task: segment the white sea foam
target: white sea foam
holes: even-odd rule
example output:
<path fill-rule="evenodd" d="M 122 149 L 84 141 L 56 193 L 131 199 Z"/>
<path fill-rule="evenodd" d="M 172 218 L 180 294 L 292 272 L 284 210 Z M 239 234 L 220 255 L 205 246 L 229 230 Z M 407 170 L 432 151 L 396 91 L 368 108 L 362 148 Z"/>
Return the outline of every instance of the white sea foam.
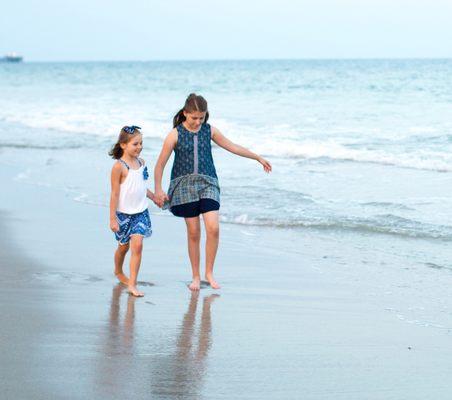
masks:
<path fill-rule="evenodd" d="M 408 146 L 410 135 L 422 132 L 432 133 L 437 131 L 427 126 L 407 128 L 408 136 L 398 135 L 400 141 L 383 140 L 384 134 L 378 131 L 378 145 L 366 145 L 366 138 L 373 136 L 372 129 L 368 127 L 361 133 L 353 127 L 335 127 L 328 131 L 305 133 L 302 128 L 285 123 L 260 126 L 239 123 L 223 118 L 212 118 L 211 123 L 215 125 L 230 139 L 269 157 L 275 157 L 311 160 L 322 159 L 334 161 L 346 161 L 362 163 L 372 163 L 424 170 L 452 172 L 452 153 L 449 148 L 443 146 L 431 147 L 427 138 L 414 149 Z M 3 117 L 5 122 L 42 130 L 55 131 L 55 136 L 62 132 L 74 135 L 74 138 L 84 134 L 112 137 L 116 136 L 121 126 L 132 123 L 140 125 L 146 137 L 163 139 L 171 128 L 171 120 L 155 119 L 149 111 L 140 108 L 134 109 L 130 103 L 122 107 L 111 107 L 105 110 L 105 103 L 98 109 L 85 105 L 70 104 L 51 108 L 46 106 L 30 108 L 25 115 L 21 110 L 7 112 Z M 25 144 L 8 141 L 0 145 L 16 147 L 37 145 L 33 143 Z M 320 139 L 312 139 L 316 135 Z M 408 140 L 404 146 L 403 140 Z"/>
<path fill-rule="evenodd" d="M 4 118 L 5 122 L 19 124 L 25 127 L 50 130 L 56 133 L 61 132 L 75 134 L 86 134 L 110 137 L 117 136 L 121 127 L 130 124 L 139 124 L 144 134 L 148 137 L 164 138 L 170 129 L 170 123 L 159 122 L 148 118 L 136 119 L 132 121 L 126 112 L 111 114 L 104 114 L 87 109 L 75 110 L 69 108 L 66 110 L 49 114 L 48 112 L 40 111 L 30 112 L 25 115 L 12 115 Z"/>
<path fill-rule="evenodd" d="M 419 149 L 414 152 L 391 152 L 388 150 L 376 150 L 351 148 L 331 140 L 325 141 L 312 141 L 298 142 L 283 140 L 276 143 L 272 140 L 268 140 L 261 143 L 256 146 L 256 151 L 271 156 L 290 158 L 296 158 L 312 160 L 319 159 L 327 159 L 337 161 L 347 161 L 365 163 L 372 163 L 424 170 L 430 170 L 444 172 L 452 172 L 452 155 L 448 152 L 427 150 Z"/>
<path fill-rule="evenodd" d="M 321 230 L 358 232 L 370 234 L 374 233 L 406 237 L 428 239 L 437 239 L 447 241 L 452 241 L 452 226 L 423 223 L 418 221 L 400 217 L 390 214 L 366 218 L 348 216 L 332 215 L 314 218 L 307 216 L 303 218 L 289 218 L 276 217 L 272 218 L 250 217 L 246 214 L 236 215 L 224 215 L 220 218 L 222 222 L 242 225 L 271 226 L 283 228 L 314 229 Z"/>

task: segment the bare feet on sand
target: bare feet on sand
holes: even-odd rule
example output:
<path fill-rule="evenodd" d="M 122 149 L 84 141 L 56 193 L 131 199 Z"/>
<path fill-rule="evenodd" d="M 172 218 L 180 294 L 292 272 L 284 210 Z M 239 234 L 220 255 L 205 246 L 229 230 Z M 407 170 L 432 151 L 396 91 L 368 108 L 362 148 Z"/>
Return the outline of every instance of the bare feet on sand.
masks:
<path fill-rule="evenodd" d="M 144 295 L 144 293 L 140 291 L 135 287 L 137 286 L 128 286 L 128 293 L 133 296 L 138 297 L 143 297 Z"/>
<path fill-rule="evenodd" d="M 212 289 L 220 289 L 221 287 L 215 280 L 212 275 L 206 275 L 205 279 L 208 281 Z"/>
<path fill-rule="evenodd" d="M 125 285 L 128 285 L 129 281 L 128 277 L 121 271 L 115 271 L 115 275 L 119 281 L 120 282 Z"/>
<path fill-rule="evenodd" d="M 199 291 L 200 289 L 200 278 L 193 278 L 193 279 L 190 285 L 188 286 L 190 290 L 195 291 Z"/>

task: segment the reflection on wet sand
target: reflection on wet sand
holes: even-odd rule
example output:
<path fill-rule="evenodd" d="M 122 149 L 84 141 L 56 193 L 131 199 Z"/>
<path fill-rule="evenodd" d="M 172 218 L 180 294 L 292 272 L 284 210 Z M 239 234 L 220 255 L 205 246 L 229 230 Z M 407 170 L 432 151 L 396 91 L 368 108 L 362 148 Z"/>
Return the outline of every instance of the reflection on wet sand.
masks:
<path fill-rule="evenodd" d="M 169 399 L 195 399 L 201 397 L 203 380 L 206 370 L 206 359 L 212 344 L 211 337 L 212 328 L 211 305 L 219 295 L 213 294 L 205 297 L 199 302 L 200 292 L 192 292 L 188 306 L 176 335 L 163 331 L 150 314 L 140 314 L 140 318 L 135 322 L 135 302 L 143 300 L 127 295 L 126 309 L 121 312 L 121 295 L 127 293 L 123 285 L 119 284 L 113 288 L 108 319 L 102 337 L 100 356 L 95 377 L 95 387 L 105 396 L 112 399 L 127 398 L 134 394 L 136 398 Z M 141 333 L 139 339 L 136 334 L 138 327 Z M 198 310 L 198 304 L 202 304 L 200 316 Z"/>
<path fill-rule="evenodd" d="M 136 297 L 128 295 L 126 311 L 121 322 L 120 303 L 120 299 L 122 292 L 126 293 L 125 288 L 122 284 L 117 284 L 112 291 L 112 295 L 108 322 L 105 334 L 105 341 L 102 345 L 103 350 L 100 365 L 100 370 L 97 378 L 101 387 L 110 394 L 120 397 L 121 394 L 125 396 L 130 393 L 131 388 L 127 386 L 127 381 L 124 377 L 128 368 L 134 368 L 134 329 L 135 305 Z"/>
<path fill-rule="evenodd" d="M 163 356 L 153 368 L 152 385 L 152 394 L 157 398 L 195 399 L 201 396 L 202 383 L 206 367 L 206 358 L 212 343 L 211 338 L 212 325 L 211 318 L 211 304 L 219 295 L 213 294 L 203 298 L 201 320 L 198 329 L 196 329 L 196 315 L 198 304 L 199 292 L 192 292 L 187 312 L 185 314 L 176 341 L 175 350 L 173 354 Z"/>

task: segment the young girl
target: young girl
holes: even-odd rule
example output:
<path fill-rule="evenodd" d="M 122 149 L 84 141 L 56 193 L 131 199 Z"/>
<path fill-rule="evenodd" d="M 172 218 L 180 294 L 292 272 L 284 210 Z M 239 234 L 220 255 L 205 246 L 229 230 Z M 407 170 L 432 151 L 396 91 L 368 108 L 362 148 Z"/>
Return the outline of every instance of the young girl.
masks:
<path fill-rule="evenodd" d="M 110 222 L 110 226 L 118 242 L 118 247 L 114 255 L 115 273 L 119 281 L 128 286 L 128 290 L 131 295 L 142 298 L 143 293 L 137 289 L 137 277 L 141 262 L 143 238 L 148 237 L 152 234 L 151 222 L 148 210 L 147 198 L 154 200 L 154 194 L 147 188 L 149 175 L 143 159 L 139 158 L 143 146 L 140 128 L 136 126 L 125 126 L 121 130 L 118 140 L 108 154 L 118 161 L 112 166 L 111 177 Z M 123 272 L 123 263 L 130 246 L 131 250 L 130 267 L 130 279 Z"/>
<path fill-rule="evenodd" d="M 188 249 L 192 270 L 193 279 L 189 286 L 190 290 L 200 290 L 200 219 L 198 215 L 202 214 L 206 233 L 206 265 L 205 278 L 213 289 L 219 289 L 220 285 L 215 280 L 213 276 L 213 269 L 219 241 L 219 225 L 220 189 L 211 151 L 211 140 L 221 147 L 240 156 L 253 159 L 259 162 L 267 173 L 271 171 L 271 164 L 260 156 L 230 141 L 216 128 L 207 124 L 209 115 L 206 100 L 201 96 L 191 93 L 186 100 L 184 107 L 177 113 L 173 120 L 174 129 L 170 132 L 165 140 L 154 170 L 155 186 L 155 203 L 161 207 L 165 204 L 174 215 L 185 219 L 187 231 Z M 163 191 L 161 185 L 163 170 L 170 156 L 174 150 L 175 156 L 171 174 L 171 181 L 167 196 Z"/>

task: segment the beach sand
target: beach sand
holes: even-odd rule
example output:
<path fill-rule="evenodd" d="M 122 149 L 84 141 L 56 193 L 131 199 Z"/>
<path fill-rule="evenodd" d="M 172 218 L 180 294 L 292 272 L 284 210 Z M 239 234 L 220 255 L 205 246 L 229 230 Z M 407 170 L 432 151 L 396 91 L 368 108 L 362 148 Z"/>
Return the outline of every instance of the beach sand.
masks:
<path fill-rule="evenodd" d="M 396 255 L 389 261 L 346 240 L 338 244 L 325 234 L 306 232 L 300 245 L 294 246 L 294 231 L 222 224 L 220 249 L 216 265 L 216 275 L 223 288 L 217 291 L 204 286 L 198 295 L 193 295 L 186 287 L 190 277 L 183 221 L 169 216 L 152 215 L 154 235 L 145 242 L 142 268 L 139 277 L 145 298 L 130 297 L 114 279 L 112 257 L 116 244 L 108 226 L 108 209 L 75 202 L 65 192 L 50 188 L 21 184 L 14 180 L 15 171 L 5 165 L 0 174 L 3 184 L 1 199 L 0 305 L 1 345 L 1 399 L 267 399 L 449 399 L 452 395 L 449 373 L 452 366 L 451 323 L 452 296 L 448 293 L 452 280 L 451 272 L 436 269 L 414 270 L 398 267 Z"/>

